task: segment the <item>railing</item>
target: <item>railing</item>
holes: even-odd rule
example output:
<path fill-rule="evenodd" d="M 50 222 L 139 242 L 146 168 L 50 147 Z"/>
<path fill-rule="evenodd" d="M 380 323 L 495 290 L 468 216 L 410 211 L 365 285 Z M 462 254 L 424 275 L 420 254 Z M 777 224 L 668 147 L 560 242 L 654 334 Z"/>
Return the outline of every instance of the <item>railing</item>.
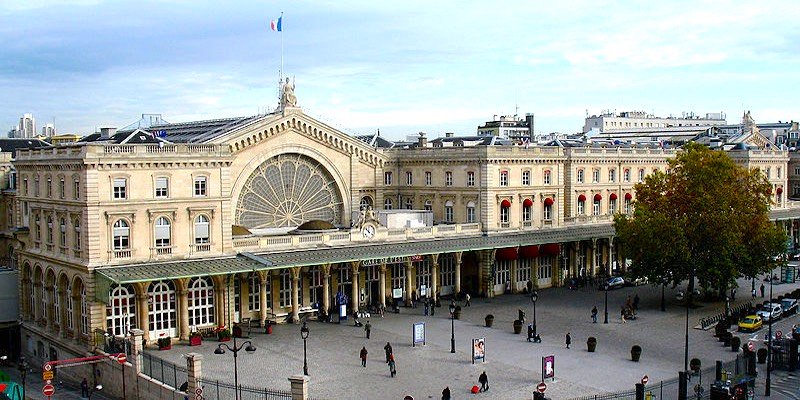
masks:
<path fill-rule="evenodd" d="M 117 259 L 122 258 L 131 258 L 132 256 L 132 250 L 130 249 L 122 249 L 118 250 L 113 250 L 110 252 L 113 258 Z"/>
<path fill-rule="evenodd" d="M 705 330 L 711 328 L 719 322 L 726 318 L 724 310 L 713 315 L 707 317 L 701 318 L 699 322 L 702 329 Z M 743 312 L 749 310 L 753 308 L 752 303 L 748 301 L 748 302 L 739 305 L 734 307 L 730 307 L 729 315 L 737 316 L 741 316 Z"/>
<path fill-rule="evenodd" d="M 184 366 L 177 365 L 154 356 L 146 352 L 142 352 L 142 358 L 143 362 L 142 373 L 171 387 L 177 389 L 188 380 L 188 375 L 187 370 Z"/>
<path fill-rule="evenodd" d="M 209 252 L 211 249 L 211 244 L 207 243 L 205 244 L 193 244 L 192 247 L 192 251 L 193 253 L 200 252 Z"/>
<path fill-rule="evenodd" d="M 292 399 L 291 391 L 253 387 L 239 384 L 238 387 L 239 398 L 247 400 L 252 399 L 275 400 Z M 218 380 L 201 380 L 200 384 L 203 388 L 203 398 L 210 400 L 224 400 L 237 398 L 235 386 L 229 383 L 221 382 Z"/>
<path fill-rule="evenodd" d="M 156 255 L 168 255 L 172 254 L 172 249 L 171 245 L 166 247 L 157 247 L 150 250 L 154 250 Z"/>

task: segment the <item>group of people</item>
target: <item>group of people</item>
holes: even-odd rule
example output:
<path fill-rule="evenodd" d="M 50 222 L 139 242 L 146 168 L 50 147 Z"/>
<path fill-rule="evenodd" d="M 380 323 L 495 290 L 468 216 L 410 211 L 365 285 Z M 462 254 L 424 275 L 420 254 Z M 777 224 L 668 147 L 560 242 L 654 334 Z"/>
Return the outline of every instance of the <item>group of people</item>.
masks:
<path fill-rule="evenodd" d="M 384 347 L 386 363 L 388 365 L 391 378 L 396 376 L 396 366 L 392 346 L 388 341 Z M 361 362 L 362 367 L 366 368 L 368 353 L 366 346 L 363 346 L 361 350 L 359 355 Z"/>
<path fill-rule="evenodd" d="M 625 324 L 627 320 L 636 319 L 636 311 L 638 310 L 640 299 L 637 293 L 633 299 L 632 299 L 630 295 L 627 298 L 624 306 L 621 307 L 621 323 Z"/>

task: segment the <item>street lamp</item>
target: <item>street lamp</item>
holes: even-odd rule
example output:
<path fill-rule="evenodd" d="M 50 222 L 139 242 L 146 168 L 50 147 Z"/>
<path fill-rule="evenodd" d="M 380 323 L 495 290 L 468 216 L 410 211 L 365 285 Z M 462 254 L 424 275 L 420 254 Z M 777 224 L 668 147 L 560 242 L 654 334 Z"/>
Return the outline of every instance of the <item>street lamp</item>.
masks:
<path fill-rule="evenodd" d="M 307 358 L 307 339 L 309 335 L 309 329 L 306 324 L 306 321 L 304 321 L 300 331 L 302 340 L 303 338 L 304 359 L 303 372 L 305 376 L 309 375 L 308 371 Z"/>
<path fill-rule="evenodd" d="M 769 321 L 768 342 L 767 372 L 766 378 L 765 389 L 765 396 L 770 396 L 771 390 L 771 380 L 772 358 L 772 327 L 774 318 L 772 314 L 773 286 L 772 271 L 770 271 L 769 279 L 770 285 L 769 312 L 770 317 Z"/>
<path fill-rule="evenodd" d="M 26 363 L 25 357 L 21 357 L 18 365 L 18 369 L 21 374 L 22 382 L 22 398 L 25 399 L 26 378 L 28 367 L 29 367 L 27 361 Z"/>
<path fill-rule="evenodd" d="M 91 399 L 93 394 L 98 391 L 101 391 L 103 388 L 102 384 L 97 384 L 89 393 L 88 399 Z"/>
<path fill-rule="evenodd" d="M 607 283 L 606 283 L 604 287 L 605 294 L 604 309 L 604 324 L 608 324 L 608 293 L 609 287 Z"/>
<path fill-rule="evenodd" d="M 235 395 L 235 399 L 239 400 L 240 396 L 238 382 L 238 365 L 237 360 L 238 356 L 238 352 L 243 349 L 249 353 L 256 351 L 255 347 L 250 340 L 246 341 L 239 346 L 237 346 L 236 341 L 236 335 L 233 335 L 233 348 L 224 343 L 219 344 L 217 349 L 215 349 L 214 354 L 220 355 L 226 353 L 225 348 L 233 353 L 234 361 L 234 373 Z"/>
<path fill-rule="evenodd" d="M 455 348 L 454 327 L 454 314 L 456 307 L 453 301 L 449 306 L 450 315 L 451 319 L 451 353 L 455 353 L 456 352 Z"/>
<path fill-rule="evenodd" d="M 537 333 L 536 311 L 536 303 L 538 299 L 538 292 L 533 290 L 530 296 L 531 301 L 533 304 L 533 324 L 532 328 L 533 336 L 535 337 Z"/>

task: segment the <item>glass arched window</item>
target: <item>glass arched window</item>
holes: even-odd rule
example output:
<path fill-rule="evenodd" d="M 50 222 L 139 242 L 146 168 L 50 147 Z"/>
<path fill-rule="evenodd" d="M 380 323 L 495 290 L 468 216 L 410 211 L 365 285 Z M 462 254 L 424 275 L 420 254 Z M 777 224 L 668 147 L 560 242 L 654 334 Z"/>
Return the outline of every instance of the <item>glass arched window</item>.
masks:
<path fill-rule="evenodd" d="M 81 286 L 81 293 L 80 297 L 81 301 L 81 310 L 82 314 L 81 317 L 81 332 L 84 336 L 89 334 L 89 324 L 90 312 L 88 299 L 86 294 L 86 290 L 84 286 Z M 135 318 L 135 304 L 134 306 L 134 312 L 130 314 Z M 133 293 L 132 289 L 130 293 Z"/>
<path fill-rule="evenodd" d="M 81 248 L 81 232 L 80 219 L 76 218 L 74 221 L 74 249 L 76 250 L 80 250 Z"/>
<path fill-rule="evenodd" d="M 424 209 L 427 211 L 432 211 L 432 201 L 430 200 L 425 200 L 424 205 Z"/>
<path fill-rule="evenodd" d="M 454 215 L 453 208 L 454 204 L 453 201 L 449 200 L 445 203 L 444 211 L 445 217 L 445 222 L 450 223 L 452 223 L 454 219 Z"/>
<path fill-rule="evenodd" d="M 65 247 L 66 247 L 66 220 L 62 217 L 59 222 L 60 223 L 59 227 L 60 239 L 60 246 Z"/>
<path fill-rule="evenodd" d="M 372 207 L 373 205 L 373 201 L 371 197 L 367 196 L 363 197 L 362 197 L 360 201 L 360 209 L 365 209 L 368 207 Z"/>
<path fill-rule="evenodd" d="M 194 233 L 195 231 L 195 244 L 206 244 L 210 242 L 209 219 L 204 215 L 199 215 L 195 220 Z"/>
<path fill-rule="evenodd" d="M 112 289 L 109 296 L 109 304 L 106 308 L 106 320 L 109 333 L 116 336 L 123 336 L 134 326 L 136 315 L 135 292 L 132 286 L 128 285 L 118 286 Z M 82 293 L 82 304 L 86 303 L 85 290 Z"/>
<path fill-rule="evenodd" d="M 165 217 L 159 217 L 156 221 L 154 231 L 155 243 L 155 247 L 169 247 L 171 242 L 170 243 L 171 233 L 171 228 L 170 221 Z"/>
<path fill-rule="evenodd" d="M 155 340 L 164 335 L 171 337 L 177 336 L 176 325 L 176 313 L 175 290 L 174 283 L 170 280 L 151 283 L 148 292 L 149 323 L 150 339 Z"/>
<path fill-rule="evenodd" d="M 188 305 L 189 325 L 194 327 L 201 326 L 213 325 L 215 321 L 214 312 L 214 306 L 213 285 L 209 277 L 198 277 L 192 279 L 189 284 L 188 297 Z"/>
<path fill-rule="evenodd" d="M 120 219 L 115 222 L 113 226 L 113 249 L 117 250 L 130 249 L 130 228 L 127 221 Z"/>
<path fill-rule="evenodd" d="M 405 208 L 409 210 L 413 209 L 413 199 L 409 197 L 410 198 L 406 198 L 405 203 Z"/>
<path fill-rule="evenodd" d="M 393 204 L 392 199 L 388 198 L 384 200 L 384 209 L 386 210 L 390 210 L 393 208 Z"/>

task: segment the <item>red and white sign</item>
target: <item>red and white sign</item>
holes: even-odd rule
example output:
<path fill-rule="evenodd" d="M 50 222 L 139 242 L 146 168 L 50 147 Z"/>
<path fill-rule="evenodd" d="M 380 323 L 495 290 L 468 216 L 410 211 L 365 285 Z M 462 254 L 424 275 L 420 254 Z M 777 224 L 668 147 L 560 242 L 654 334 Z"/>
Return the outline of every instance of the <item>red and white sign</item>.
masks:
<path fill-rule="evenodd" d="M 543 382 L 542 382 L 538 384 L 536 388 L 539 393 L 543 393 L 546 391 L 547 385 Z"/>
<path fill-rule="evenodd" d="M 42 392 L 45 396 L 53 396 L 55 392 L 55 389 L 53 385 L 48 384 L 43 387 Z"/>
<path fill-rule="evenodd" d="M 119 353 L 116 357 L 117 362 L 120 364 L 124 364 L 127 360 L 127 358 L 125 354 L 123 353 Z"/>
<path fill-rule="evenodd" d="M 649 381 L 649 377 L 646 375 L 644 375 L 641 380 L 641 384 L 644 385 L 646 385 Z"/>
<path fill-rule="evenodd" d="M 46 371 L 51 371 L 52 369 L 52 364 L 48 363 L 45 363 L 43 368 L 45 372 Z"/>
<path fill-rule="evenodd" d="M 754 351 L 754 347 L 755 347 L 753 342 L 748 342 L 748 349 L 751 353 L 752 352 Z"/>
<path fill-rule="evenodd" d="M 776 334 L 776 338 L 779 339 L 782 337 L 782 331 L 780 330 L 778 330 Z"/>

